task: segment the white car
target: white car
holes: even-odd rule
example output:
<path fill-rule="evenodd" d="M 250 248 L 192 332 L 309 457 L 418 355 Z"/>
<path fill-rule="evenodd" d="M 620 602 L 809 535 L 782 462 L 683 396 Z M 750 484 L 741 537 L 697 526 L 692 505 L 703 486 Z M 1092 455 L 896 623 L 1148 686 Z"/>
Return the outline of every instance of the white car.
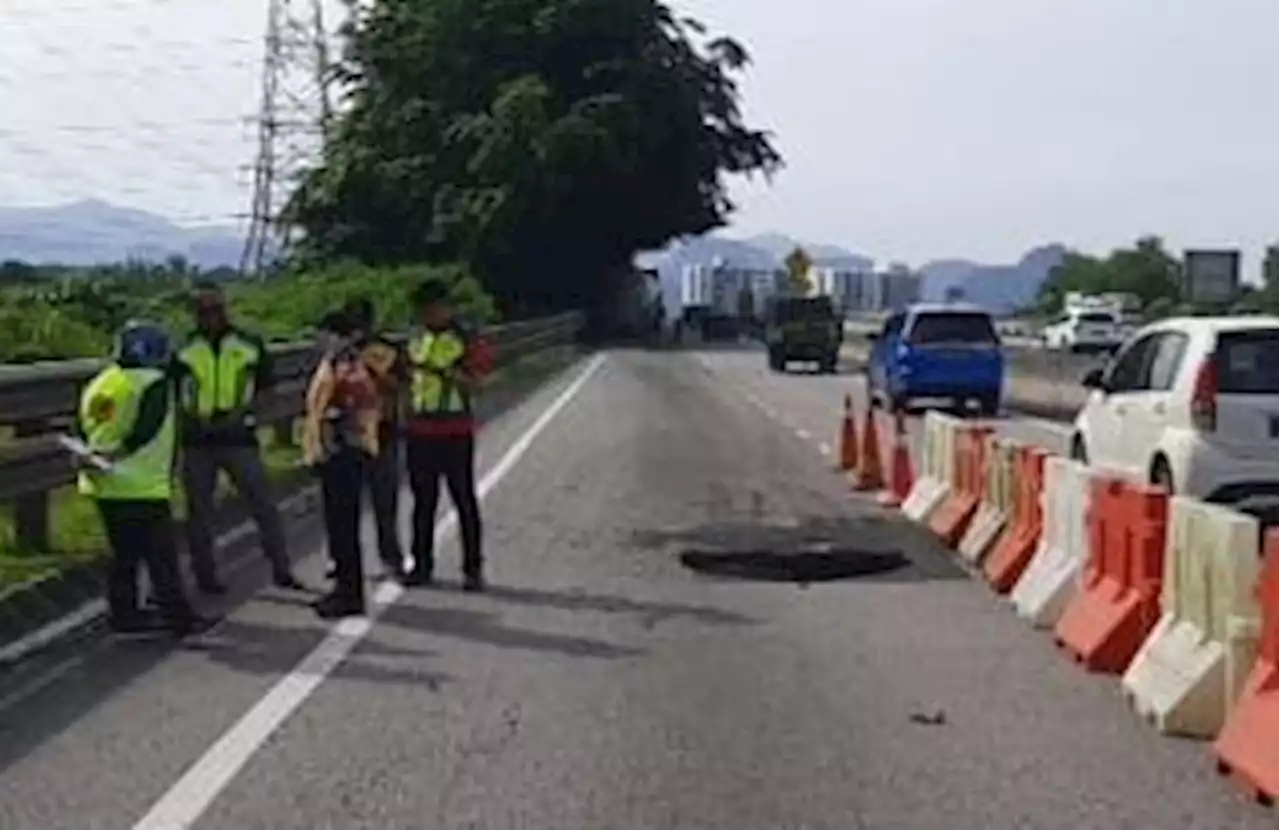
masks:
<path fill-rule="evenodd" d="M 1120 323 L 1116 316 L 1108 311 L 1099 310 L 1071 309 L 1043 329 L 1040 336 L 1046 349 L 1076 352 L 1094 352 L 1112 349 L 1121 342 Z"/>
<path fill-rule="evenodd" d="M 1090 371 L 1083 380 L 1092 390 L 1076 420 L 1070 450 L 1072 457 L 1096 466 L 1121 471 L 1179 493 L 1273 517 L 1277 498 L 1278 465 L 1277 422 L 1277 358 L 1280 318 L 1262 317 L 1172 318 L 1142 327 L 1125 343 L 1106 368 Z"/>

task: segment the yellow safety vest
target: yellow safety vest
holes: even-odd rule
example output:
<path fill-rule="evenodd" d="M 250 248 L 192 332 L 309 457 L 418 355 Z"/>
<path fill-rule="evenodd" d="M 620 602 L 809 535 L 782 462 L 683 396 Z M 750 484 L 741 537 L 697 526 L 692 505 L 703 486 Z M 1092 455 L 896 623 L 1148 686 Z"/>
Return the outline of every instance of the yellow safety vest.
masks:
<path fill-rule="evenodd" d="M 179 382 L 179 394 L 183 412 L 202 420 L 209 419 L 216 415 L 229 413 L 248 405 L 254 398 L 256 371 L 263 358 L 262 346 L 232 331 L 225 334 L 217 350 L 204 337 L 197 335 L 178 353 L 177 358 L 187 369 Z"/>
<path fill-rule="evenodd" d="M 467 342 L 457 331 L 447 330 L 442 332 L 425 332 L 409 343 L 407 351 L 411 370 L 410 408 L 415 417 L 455 416 L 470 412 L 470 400 L 466 390 L 449 377 L 467 353 Z"/>
<path fill-rule="evenodd" d="M 172 468 L 176 438 L 176 426 L 171 394 L 167 387 L 169 380 L 163 370 L 148 368 L 124 368 L 114 365 L 104 370 L 87 385 L 82 394 L 79 409 L 79 419 L 88 447 L 97 452 L 116 452 L 132 429 L 139 413 L 139 406 L 147 390 L 155 383 L 165 384 L 168 408 L 161 428 L 149 442 L 131 454 L 114 460 L 110 472 L 89 468 L 78 475 L 78 491 L 94 499 L 168 501 L 172 494 Z"/>

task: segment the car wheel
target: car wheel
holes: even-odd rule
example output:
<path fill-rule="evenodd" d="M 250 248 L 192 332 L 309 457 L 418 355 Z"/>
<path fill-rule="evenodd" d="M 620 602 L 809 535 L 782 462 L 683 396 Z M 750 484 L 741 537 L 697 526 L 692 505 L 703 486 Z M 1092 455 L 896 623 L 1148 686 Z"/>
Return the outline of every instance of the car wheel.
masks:
<path fill-rule="evenodd" d="M 1072 438 L 1070 446 L 1069 455 L 1070 459 L 1084 465 L 1089 464 L 1088 454 L 1082 436 L 1077 435 Z"/>
<path fill-rule="evenodd" d="M 989 418 L 995 417 L 999 414 L 1000 404 L 1000 399 L 998 395 L 987 395 L 979 398 L 979 412 L 981 416 Z"/>
<path fill-rule="evenodd" d="M 820 362 L 820 368 L 823 373 L 829 374 L 833 374 L 837 373 L 839 362 L 838 355 L 829 355 Z"/>
<path fill-rule="evenodd" d="M 1150 476 L 1150 481 L 1151 485 L 1160 488 L 1170 495 L 1174 495 L 1176 491 L 1174 485 L 1173 474 L 1166 459 L 1161 456 L 1156 458 L 1152 465 Z"/>

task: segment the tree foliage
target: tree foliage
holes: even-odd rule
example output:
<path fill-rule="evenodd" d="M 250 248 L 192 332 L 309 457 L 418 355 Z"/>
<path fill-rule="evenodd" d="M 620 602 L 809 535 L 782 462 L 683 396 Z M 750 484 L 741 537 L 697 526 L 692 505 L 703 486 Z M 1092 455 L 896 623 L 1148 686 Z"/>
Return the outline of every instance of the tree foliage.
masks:
<path fill-rule="evenodd" d="M 697 21 L 677 18 L 656 0 L 376 0 L 359 11 L 348 27 L 348 48 L 337 75 L 349 93 L 317 167 L 304 178 L 286 212 L 286 219 L 303 232 L 298 254 L 305 259 L 351 259 L 378 264 L 430 261 L 464 263 L 507 305 L 537 309 L 590 303 L 608 292 L 601 275 L 628 263 L 634 252 L 723 225 L 732 210 L 723 174 L 774 172 L 782 163 L 767 134 L 744 125 L 734 76 L 749 62 L 745 49 L 731 38 L 709 37 Z"/>
<path fill-rule="evenodd" d="M 1132 248 L 1120 248 L 1101 258 L 1073 252 L 1066 255 L 1041 286 L 1038 302 L 1043 311 L 1053 313 L 1061 308 L 1066 293 L 1076 291 L 1091 294 L 1118 292 L 1136 295 L 1144 308 L 1160 301 L 1176 305 L 1181 292 L 1181 263 L 1166 251 L 1160 237 L 1148 236 L 1139 239 Z"/>
<path fill-rule="evenodd" d="M 411 291 L 422 282 L 434 280 L 448 286 L 462 314 L 479 325 L 496 321 L 495 302 L 467 272 L 457 267 L 439 268 L 409 265 L 383 269 L 354 263 L 341 263 L 300 271 L 285 271 L 268 280 L 240 279 L 231 270 L 203 272 L 176 258 L 160 266 L 136 263 L 88 268 L 64 268 L 6 263 L 11 280 L 0 283 L 0 364 L 105 355 L 115 331 L 132 318 L 159 322 L 179 337 L 192 327 L 189 300 L 193 280 L 213 278 L 225 287 L 236 322 L 272 340 L 295 340 L 309 335 L 323 315 L 357 294 L 373 299 L 383 329 L 403 330 L 412 323 Z"/>

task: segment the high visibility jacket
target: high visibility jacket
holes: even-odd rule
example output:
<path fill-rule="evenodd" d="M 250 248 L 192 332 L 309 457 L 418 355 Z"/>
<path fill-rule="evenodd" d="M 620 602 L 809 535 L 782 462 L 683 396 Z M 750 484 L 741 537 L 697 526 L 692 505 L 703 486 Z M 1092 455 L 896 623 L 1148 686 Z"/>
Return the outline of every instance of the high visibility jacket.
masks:
<path fill-rule="evenodd" d="M 467 337 L 458 329 L 451 328 L 438 332 L 427 331 L 410 341 L 407 352 L 410 371 L 409 410 L 413 419 L 418 420 L 442 418 L 456 419 L 460 416 L 469 416 L 471 412 L 470 393 L 456 378 L 463 372 L 469 346 Z"/>
<path fill-rule="evenodd" d="M 95 499 L 114 500 L 166 501 L 172 496 L 172 473 L 176 436 L 175 417 L 171 387 L 166 373 L 158 369 L 128 368 L 112 365 L 95 377 L 83 391 L 77 415 L 77 429 L 90 449 L 96 452 L 113 454 L 112 470 L 87 469 L 79 474 L 78 492 Z M 139 418 L 144 416 L 144 401 L 156 399 L 152 396 L 162 396 L 163 412 L 157 428 L 151 427 L 151 433 L 138 436 Z"/>
<path fill-rule="evenodd" d="M 185 415 L 199 421 L 210 421 L 244 409 L 253 401 L 267 357 L 262 341 L 233 329 L 225 334 L 216 344 L 197 333 L 178 353 L 177 358 L 181 371 L 178 379 L 179 403 Z"/>

